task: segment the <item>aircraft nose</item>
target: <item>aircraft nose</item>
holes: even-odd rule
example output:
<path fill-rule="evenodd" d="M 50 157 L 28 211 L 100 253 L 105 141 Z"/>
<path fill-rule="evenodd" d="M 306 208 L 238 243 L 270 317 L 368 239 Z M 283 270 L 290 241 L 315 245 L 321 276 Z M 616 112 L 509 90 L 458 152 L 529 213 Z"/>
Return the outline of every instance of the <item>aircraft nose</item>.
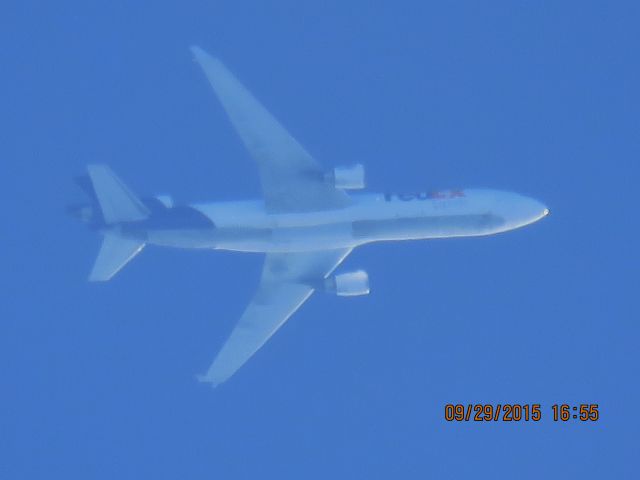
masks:
<path fill-rule="evenodd" d="M 517 194 L 509 194 L 504 197 L 505 202 L 501 202 L 501 209 L 502 215 L 509 229 L 521 227 L 538 221 L 549 214 L 549 208 L 541 202 L 535 199 Z"/>
<path fill-rule="evenodd" d="M 544 204 L 537 200 L 531 198 L 523 197 L 523 202 L 526 206 L 523 210 L 527 211 L 526 215 L 528 222 L 526 223 L 532 223 L 541 219 L 549 215 L 550 211 L 548 207 Z"/>

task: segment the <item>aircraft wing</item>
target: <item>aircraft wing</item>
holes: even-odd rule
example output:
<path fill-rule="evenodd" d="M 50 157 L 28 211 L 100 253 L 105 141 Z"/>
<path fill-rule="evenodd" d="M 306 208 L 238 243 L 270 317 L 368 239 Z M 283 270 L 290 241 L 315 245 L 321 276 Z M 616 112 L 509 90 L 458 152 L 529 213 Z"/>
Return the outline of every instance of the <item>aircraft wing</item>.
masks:
<path fill-rule="evenodd" d="M 196 60 L 202 68 L 221 103 L 246 147 L 258 164 L 266 207 L 269 212 L 278 213 L 311 211 L 342 208 L 350 204 L 350 198 L 344 191 L 335 188 L 324 181 L 324 171 L 316 161 L 252 95 L 219 60 L 209 55 L 197 46 L 191 48 Z"/>
<path fill-rule="evenodd" d="M 260 284 L 254 297 L 207 372 L 197 378 L 201 381 L 211 383 L 215 386 L 225 381 L 237 371 L 286 321 L 311 295 L 323 281 L 346 257 L 352 249 L 342 249 L 306 252 L 284 253 L 270 253 L 266 255 Z"/>

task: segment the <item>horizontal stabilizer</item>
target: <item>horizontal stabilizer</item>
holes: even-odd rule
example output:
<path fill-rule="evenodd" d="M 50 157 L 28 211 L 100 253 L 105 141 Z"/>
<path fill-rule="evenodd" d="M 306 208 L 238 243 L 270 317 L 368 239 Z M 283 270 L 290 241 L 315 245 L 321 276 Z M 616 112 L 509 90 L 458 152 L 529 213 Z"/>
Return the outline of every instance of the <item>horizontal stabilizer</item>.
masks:
<path fill-rule="evenodd" d="M 108 281 L 143 249 L 145 244 L 137 240 L 124 238 L 112 233 L 106 233 L 100 250 L 92 271 L 89 277 L 89 281 Z"/>
<path fill-rule="evenodd" d="M 89 165 L 87 168 L 97 199 L 102 211 L 105 222 L 109 224 L 142 220 L 148 217 L 150 213 L 147 208 L 106 165 Z"/>

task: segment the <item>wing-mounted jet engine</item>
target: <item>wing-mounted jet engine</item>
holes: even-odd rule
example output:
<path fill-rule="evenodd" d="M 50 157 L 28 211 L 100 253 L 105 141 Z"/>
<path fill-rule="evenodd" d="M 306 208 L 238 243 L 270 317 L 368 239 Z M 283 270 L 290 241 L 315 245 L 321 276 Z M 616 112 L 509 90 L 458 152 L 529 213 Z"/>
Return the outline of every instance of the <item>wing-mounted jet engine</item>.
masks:
<path fill-rule="evenodd" d="M 349 272 L 332 276 L 325 280 L 325 290 L 330 293 L 333 293 L 339 296 L 357 296 L 366 295 L 370 293 L 368 274 L 363 270 L 357 270 L 359 271 Z"/>
<path fill-rule="evenodd" d="M 336 167 L 325 174 L 325 181 L 331 185 L 338 189 L 353 190 L 361 189 L 365 188 L 365 172 L 363 164 L 355 164 L 350 166 L 342 166 Z"/>

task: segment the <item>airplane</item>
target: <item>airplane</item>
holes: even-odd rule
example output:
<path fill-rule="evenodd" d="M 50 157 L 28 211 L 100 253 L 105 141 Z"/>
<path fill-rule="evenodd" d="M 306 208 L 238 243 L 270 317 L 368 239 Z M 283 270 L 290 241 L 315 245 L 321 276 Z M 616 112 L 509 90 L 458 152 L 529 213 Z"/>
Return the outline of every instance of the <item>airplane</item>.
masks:
<path fill-rule="evenodd" d="M 194 45 L 192 52 L 245 146 L 257 163 L 263 196 L 260 200 L 237 201 L 176 205 L 169 196 L 139 198 L 105 165 L 88 165 L 87 174 L 76 179 L 92 203 L 71 207 L 71 213 L 103 236 L 102 245 L 89 277 L 90 282 L 108 281 L 147 245 L 264 253 L 264 264 L 257 292 L 206 372 L 198 378 L 215 386 L 227 380 L 244 365 L 316 290 L 347 297 L 370 294 L 369 276 L 362 270 L 333 273 L 355 247 L 375 242 L 493 235 L 528 225 L 548 215 L 549 210 L 542 202 L 515 193 L 485 189 L 449 190 L 403 194 L 381 193 L 352 193 L 365 187 L 364 166 L 360 164 L 324 169 L 253 96 L 221 62 Z"/>

